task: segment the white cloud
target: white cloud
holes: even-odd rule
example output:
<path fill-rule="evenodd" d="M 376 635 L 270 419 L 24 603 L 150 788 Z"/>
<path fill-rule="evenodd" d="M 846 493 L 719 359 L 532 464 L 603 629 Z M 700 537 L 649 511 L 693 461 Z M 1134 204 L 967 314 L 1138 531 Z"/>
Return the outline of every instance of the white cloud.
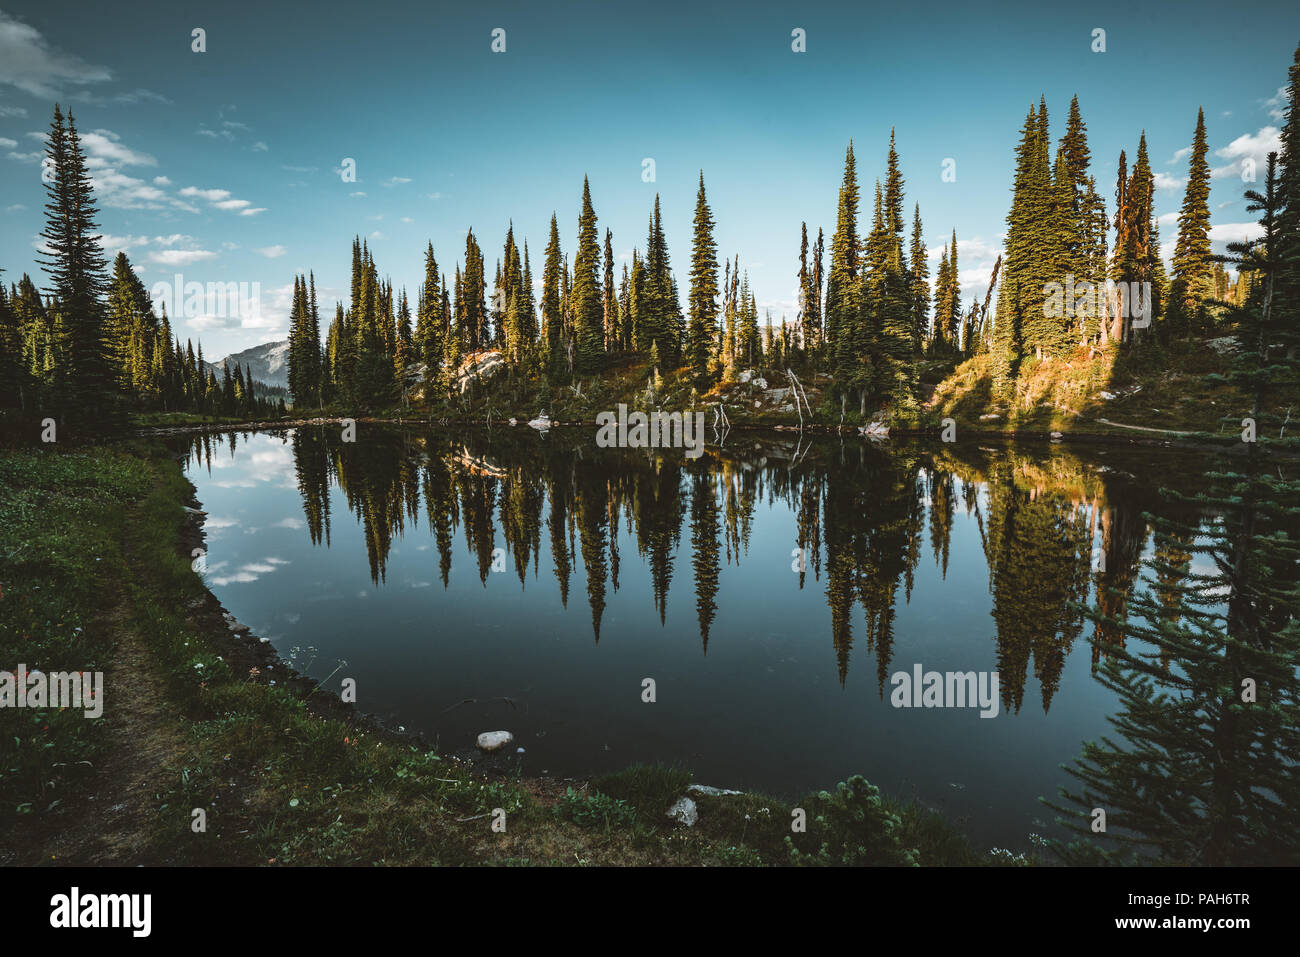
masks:
<path fill-rule="evenodd" d="M 256 141 L 251 148 L 253 152 L 264 152 L 269 150 L 269 148 L 265 142 L 261 141 Z"/>
<path fill-rule="evenodd" d="M 253 215 L 265 211 L 265 207 L 251 209 L 250 201 L 233 198 L 229 190 L 217 188 L 201 188 L 191 186 L 181 189 L 179 195 L 185 197 L 198 199 L 208 202 L 213 208 L 224 211 L 237 211 L 242 215 Z"/>
<path fill-rule="evenodd" d="M 136 104 L 142 102 L 155 102 L 171 106 L 172 101 L 163 95 L 146 89 L 138 88 L 132 91 L 116 94 L 108 101 L 117 104 Z"/>
<path fill-rule="evenodd" d="M 279 258 L 285 255 L 286 249 L 283 245 L 278 244 L 266 247 L 256 250 L 262 255 L 268 258 Z"/>
<path fill-rule="evenodd" d="M 1179 177 L 1173 176 L 1161 171 L 1154 173 L 1154 184 L 1156 189 L 1161 190 L 1175 190 L 1184 187 L 1187 179 Z"/>
<path fill-rule="evenodd" d="M 48 100 L 58 98 L 66 86 L 81 86 L 107 81 L 113 77 L 108 68 L 91 64 L 74 55 L 53 48 L 36 29 L 0 10 L 0 84 L 7 84 L 33 96 Z"/>
<path fill-rule="evenodd" d="M 100 236 L 98 242 L 101 248 L 106 254 L 113 255 L 120 251 L 128 251 L 135 247 L 144 246 L 150 244 L 150 238 L 146 236 L 135 236 L 131 235 L 117 236 L 105 234 Z"/>
<path fill-rule="evenodd" d="M 383 182 L 383 186 L 390 187 L 410 183 L 412 180 L 408 177 L 394 176 Z"/>
<path fill-rule="evenodd" d="M 1267 163 L 1267 153 L 1281 150 L 1280 130 L 1276 127 L 1267 126 L 1252 134 L 1242 134 L 1226 146 L 1215 151 L 1216 156 L 1229 161 L 1226 165 L 1211 169 L 1212 178 L 1223 178 L 1241 176 L 1243 164 L 1248 159 L 1254 161 L 1257 179 L 1262 179 Z"/>
<path fill-rule="evenodd" d="M 1279 122 L 1284 121 L 1289 99 L 1286 86 L 1280 86 L 1274 96 L 1264 100 L 1263 104 L 1272 119 Z"/>
<path fill-rule="evenodd" d="M 132 209 L 161 209 L 170 201 L 165 191 L 138 178 L 127 175 L 112 167 L 103 166 L 92 170 L 91 177 L 96 196 L 102 206 Z"/>
<path fill-rule="evenodd" d="M 1263 226 L 1256 222 L 1220 224 L 1210 227 L 1209 238 L 1215 242 L 1236 242 L 1247 241 L 1260 238 L 1263 234 L 1264 230 Z"/>
<path fill-rule="evenodd" d="M 156 264 L 172 267 L 177 266 L 186 266 L 215 258 L 218 254 L 212 251 L 204 250 L 165 249 L 151 252 L 148 257 L 150 261 Z"/>
<path fill-rule="evenodd" d="M 22 118 L 27 116 L 27 111 L 25 108 L 5 105 L 0 105 L 0 117 L 17 117 Z"/>
<path fill-rule="evenodd" d="M 172 185 L 172 181 L 164 175 L 160 175 L 153 178 L 154 185 L 162 187 L 163 186 L 168 186 Z"/>
<path fill-rule="evenodd" d="M 0 148 L 12 148 L 18 145 L 17 141 L 10 138 L 0 137 Z"/>
<path fill-rule="evenodd" d="M 231 194 L 228 190 L 218 189 L 202 189 L 195 187 L 186 187 L 179 191 L 181 196 L 203 199 L 214 203 L 229 198 Z"/>
<path fill-rule="evenodd" d="M 104 129 L 98 129 L 82 135 L 81 140 L 89 156 L 120 165 L 136 165 L 157 166 L 157 160 L 151 155 L 135 151 L 122 144 L 120 136 L 112 131 Z"/>

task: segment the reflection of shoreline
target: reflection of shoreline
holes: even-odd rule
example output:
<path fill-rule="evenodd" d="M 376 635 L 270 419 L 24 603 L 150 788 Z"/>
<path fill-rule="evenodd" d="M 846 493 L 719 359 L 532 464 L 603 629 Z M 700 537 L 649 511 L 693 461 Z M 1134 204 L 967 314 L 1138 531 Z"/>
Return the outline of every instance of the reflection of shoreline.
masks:
<path fill-rule="evenodd" d="M 1123 432 L 1054 431 L 1017 429 L 1003 430 L 964 428 L 961 433 L 962 445 L 979 441 L 1004 443 L 1008 447 L 1060 447 L 1065 443 L 1085 449 L 1146 449 L 1172 453 L 1244 456 L 1243 443 L 1234 438 L 1226 441 L 1205 433 L 1141 429 L 1105 419 L 1095 420 Z M 235 423 L 201 423 L 135 429 L 135 435 L 166 437 L 242 434 L 287 434 L 298 428 L 343 424 L 345 416 L 325 418 L 284 419 Z M 867 442 L 857 427 L 800 423 L 792 418 L 789 422 L 733 423 L 728 426 L 728 442 L 752 437 L 801 436 L 805 442 L 839 438 Z M 522 425 L 507 429 L 496 419 L 450 419 L 382 418 L 349 416 L 348 420 L 382 429 L 458 430 L 457 435 L 478 432 L 522 433 L 528 430 Z M 583 440 L 591 439 L 595 432 L 594 423 L 550 420 L 550 430 Z M 933 444 L 940 433 L 933 429 L 912 429 L 891 425 L 889 438 Z M 1281 460 L 1300 460 L 1300 450 L 1277 448 L 1270 452 Z M 1151 438 L 1133 433 L 1137 431 L 1153 433 Z"/>

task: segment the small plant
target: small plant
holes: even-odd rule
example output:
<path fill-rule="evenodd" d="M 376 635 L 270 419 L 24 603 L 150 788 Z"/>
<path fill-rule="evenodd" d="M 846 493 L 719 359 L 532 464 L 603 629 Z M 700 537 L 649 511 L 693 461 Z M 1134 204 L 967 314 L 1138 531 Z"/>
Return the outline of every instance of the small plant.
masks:
<path fill-rule="evenodd" d="M 630 828 L 635 824 L 636 812 L 625 800 L 612 798 L 596 790 L 589 795 L 580 793 L 569 787 L 556 806 L 556 814 L 584 828 L 600 828 L 607 832 L 616 828 Z"/>
<path fill-rule="evenodd" d="M 722 866 L 745 867 L 763 866 L 764 862 L 760 853 L 755 849 L 744 845 L 738 846 L 731 845 L 722 848 L 717 852 L 718 863 Z"/>
<path fill-rule="evenodd" d="M 904 847 L 899 836 L 902 819 L 885 806 L 878 789 L 858 774 L 839 784 L 837 795 L 822 790 L 817 797 L 809 837 L 825 835 L 817 852 L 812 854 L 801 852 L 789 837 L 785 839 L 792 862 L 797 865 L 829 865 L 918 866 L 918 852 Z"/>

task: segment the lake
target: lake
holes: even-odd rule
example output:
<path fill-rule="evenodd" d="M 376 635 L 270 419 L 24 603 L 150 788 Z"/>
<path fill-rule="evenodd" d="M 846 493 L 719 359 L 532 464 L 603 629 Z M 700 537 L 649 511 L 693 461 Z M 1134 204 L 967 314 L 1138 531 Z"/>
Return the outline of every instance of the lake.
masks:
<path fill-rule="evenodd" d="M 947 444 L 735 431 L 694 460 L 675 450 L 597 448 L 594 429 L 410 430 L 360 423 L 355 442 L 343 442 L 338 425 L 196 437 L 187 446 L 187 470 L 207 514 L 207 583 L 225 606 L 297 667 L 336 690 L 355 679 L 359 706 L 457 753 L 471 750 L 479 731 L 510 730 L 523 773 L 584 776 L 655 761 L 688 767 L 700 783 L 797 797 L 860 773 L 886 793 L 941 810 L 981 846 L 1028 850 L 1031 834 L 1060 836 L 1039 796 L 1054 798 L 1084 740 L 1106 735 L 1116 698 L 1097 678 L 1098 661 L 1121 636 L 1085 610 L 1117 616 L 1140 581 L 1138 562 L 1154 546 L 1147 514 L 1174 515 L 1161 486 L 1194 492 L 1208 460 L 1186 452 L 970 442 Z M 996 707 L 895 707 L 896 675 L 921 670 L 998 676 Z"/>

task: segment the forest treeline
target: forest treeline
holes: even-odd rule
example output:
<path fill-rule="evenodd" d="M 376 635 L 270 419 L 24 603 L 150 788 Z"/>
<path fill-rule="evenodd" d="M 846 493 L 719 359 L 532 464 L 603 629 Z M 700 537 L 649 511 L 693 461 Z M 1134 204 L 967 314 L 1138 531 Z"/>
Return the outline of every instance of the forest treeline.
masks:
<path fill-rule="evenodd" d="M 738 254 L 719 259 L 714 217 L 700 172 L 684 291 L 672 267 L 658 195 L 649 213 L 645 243 L 617 270 L 611 230 L 601 232 L 589 185 L 584 179 L 574 246 L 566 253 L 554 213 L 536 282 L 530 246 L 509 227 L 489 285 L 485 254 L 472 228 L 450 277 L 427 243 L 424 276 L 413 300 L 383 277 L 365 241 L 353 240 L 350 300 L 336 303 L 324 335 L 314 275 L 296 276 L 289 323 L 289 390 L 298 409 L 390 409 L 417 393 L 428 404 L 455 396 L 464 358 L 489 349 L 502 351 L 513 377 L 556 388 L 629 359 L 645 359 L 657 374 L 683 377 L 701 395 L 748 367 L 809 369 L 831 375 L 828 400 L 866 415 L 871 402 L 905 415 L 918 407 L 921 362 L 991 353 L 998 392 L 1010 391 L 1026 360 L 1065 358 L 1078 349 L 1139 348 L 1237 326 L 1245 314 L 1270 309 L 1270 345 L 1294 358 L 1300 291 L 1300 162 L 1296 155 L 1300 61 L 1298 48 L 1275 168 L 1272 257 L 1280 264 L 1270 296 L 1252 257 L 1230 272 L 1210 248 L 1208 143 L 1203 111 L 1195 122 L 1171 271 L 1163 263 L 1154 204 L 1155 180 L 1142 133 L 1131 162 L 1121 150 L 1110 217 L 1092 169 L 1087 130 L 1076 96 L 1059 139 L 1053 143 L 1045 98 L 1028 110 L 1017 146 L 1005 248 L 981 298 L 962 303 L 958 238 L 953 231 L 931 278 L 920 208 L 914 204 L 908 236 L 904 180 L 892 132 L 883 177 L 874 183 L 870 227 L 861 228 L 859 171 L 853 142 L 847 146 L 836 221 L 827 246 L 823 229 L 801 226 L 797 261 L 797 315 L 760 318 L 756 295 Z M 198 347 L 175 336 L 165 309 L 157 310 L 123 251 L 109 267 L 100 247 L 92 182 L 74 120 L 56 106 L 46 145 L 46 222 L 39 261 L 47 277 L 43 290 L 26 274 L 0 291 L 0 406 L 109 425 L 131 411 L 164 410 L 261 417 L 281 410 L 277 396 L 261 396 L 246 370 L 209 371 Z M 1050 290 L 1068 283 L 1075 294 L 1063 305 Z M 1138 302 L 1116 292 L 1115 285 L 1144 290 Z M 1140 308 L 1151 324 L 1132 322 Z"/>
<path fill-rule="evenodd" d="M 999 392 L 1010 390 L 1026 359 L 1066 358 L 1077 349 L 1139 348 L 1231 329 L 1245 311 L 1265 308 L 1261 273 L 1247 261 L 1233 274 L 1210 247 L 1208 142 L 1203 110 L 1196 116 L 1171 271 L 1161 259 L 1153 174 L 1143 131 L 1130 164 L 1126 150 L 1119 153 L 1111 216 L 1091 167 L 1087 130 L 1076 96 L 1070 105 L 1063 134 L 1053 146 L 1045 98 L 1028 111 L 1017 147 L 1005 251 L 989 277 L 985 296 L 963 304 L 956 231 L 944 245 L 932 284 L 920 208 L 914 204 L 908 237 L 904 180 L 892 132 L 883 180 L 876 179 L 870 229 L 861 230 L 859 176 L 853 142 L 847 146 L 836 223 L 827 249 L 823 230 L 802 225 L 799 239 L 797 315 L 760 320 L 757 300 L 737 254 L 720 260 L 702 171 L 698 185 L 684 301 L 670 263 L 658 195 L 650 212 L 645 241 L 617 271 L 611 230 L 600 231 L 588 182 L 583 183 L 575 248 L 566 255 L 554 213 L 543 255 L 539 299 L 529 247 L 508 228 L 490 287 L 484 252 L 472 228 L 450 280 L 429 243 L 425 251 L 425 273 L 412 315 L 407 293 L 381 278 L 367 243 L 353 239 L 351 300 L 337 303 L 323 343 L 313 279 L 297 277 L 290 335 L 291 390 L 302 404 L 390 407 L 422 377 L 424 399 L 434 402 L 456 395 L 463 358 L 487 349 L 500 350 L 517 376 L 556 387 L 633 357 L 645 360 L 659 373 L 680 372 L 702 393 L 748 366 L 824 370 L 833 377 L 832 396 L 866 415 L 869 402 L 886 402 L 895 412 L 916 409 L 921 360 L 992 353 Z M 1277 165 L 1277 259 L 1290 264 L 1300 249 L 1300 161 L 1295 161 L 1296 111 L 1288 107 Z M 1277 274 L 1272 323 L 1283 348 L 1293 351 L 1300 289 L 1296 266 L 1287 265 Z M 1290 103 L 1297 101 L 1297 67 L 1290 76 Z M 1068 289 L 1063 303 L 1053 285 Z"/>

